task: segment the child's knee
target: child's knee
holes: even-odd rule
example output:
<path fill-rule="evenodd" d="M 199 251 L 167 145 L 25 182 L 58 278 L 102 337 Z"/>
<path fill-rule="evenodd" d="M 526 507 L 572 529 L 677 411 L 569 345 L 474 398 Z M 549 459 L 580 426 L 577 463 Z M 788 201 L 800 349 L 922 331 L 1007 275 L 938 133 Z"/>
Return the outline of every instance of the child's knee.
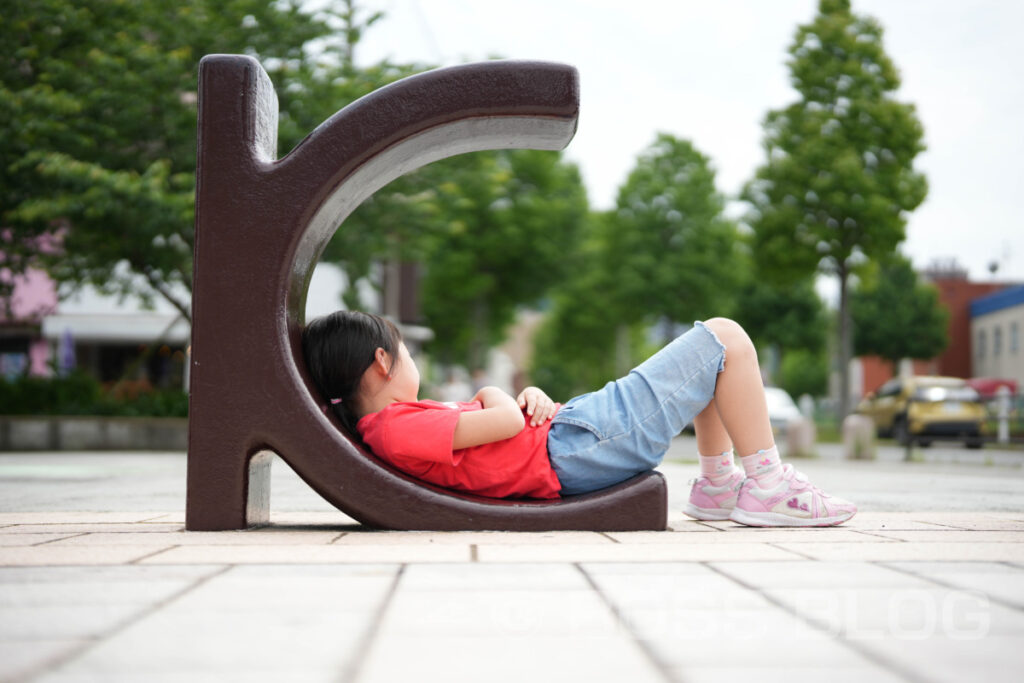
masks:
<path fill-rule="evenodd" d="M 728 354 L 743 353 L 754 350 L 753 343 L 741 325 L 730 319 L 721 317 L 706 320 L 704 324 L 715 333 L 719 340 L 726 348 Z"/>

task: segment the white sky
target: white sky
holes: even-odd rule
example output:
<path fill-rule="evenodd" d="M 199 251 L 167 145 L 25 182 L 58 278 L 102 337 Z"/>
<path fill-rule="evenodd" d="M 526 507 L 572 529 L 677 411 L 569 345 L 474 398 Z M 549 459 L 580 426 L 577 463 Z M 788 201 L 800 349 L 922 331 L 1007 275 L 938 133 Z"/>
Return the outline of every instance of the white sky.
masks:
<path fill-rule="evenodd" d="M 763 159 L 761 121 L 767 111 L 795 101 L 785 62 L 797 25 L 813 19 L 817 0 L 505 0 L 363 0 L 366 7 L 386 11 L 387 17 L 367 32 L 356 60 L 365 64 L 387 57 L 399 62 L 424 62 L 443 66 L 495 57 L 560 61 L 577 66 L 581 76 L 581 112 L 578 133 L 567 149 L 567 157 L 579 164 L 593 207 L 609 208 L 638 155 L 661 130 L 688 139 L 713 160 L 720 191 L 734 197 Z M 925 129 L 927 151 L 918 156 L 916 166 L 926 174 L 931 185 L 927 199 L 910 217 L 904 250 L 920 268 L 937 259 L 957 258 L 975 280 L 990 280 L 989 262 L 1001 263 L 997 278 L 1024 281 L 1024 230 L 1019 215 L 1024 189 L 1024 136 L 1020 132 L 1024 101 L 1024 52 L 1019 45 L 1020 26 L 1024 26 L 1024 3 L 1017 0 L 853 0 L 854 12 L 875 16 L 885 28 L 884 47 L 902 73 L 903 84 L 896 97 L 915 104 Z"/>

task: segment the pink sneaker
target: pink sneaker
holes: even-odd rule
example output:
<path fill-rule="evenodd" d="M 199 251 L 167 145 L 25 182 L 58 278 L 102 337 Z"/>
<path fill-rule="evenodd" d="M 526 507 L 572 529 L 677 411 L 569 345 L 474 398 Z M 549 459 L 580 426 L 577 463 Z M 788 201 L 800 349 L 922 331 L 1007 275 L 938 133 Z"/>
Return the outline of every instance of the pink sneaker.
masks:
<path fill-rule="evenodd" d="M 730 476 L 727 482 L 720 486 L 712 486 L 707 476 L 702 476 L 694 481 L 688 502 L 682 511 L 689 516 L 699 520 L 714 521 L 728 520 L 736 502 L 739 489 L 744 480 L 744 474 L 738 468 Z"/>
<path fill-rule="evenodd" d="M 738 498 L 730 516 L 731 520 L 744 525 L 777 527 L 830 526 L 840 524 L 851 518 L 858 510 L 853 503 L 831 496 L 809 483 L 805 475 L 798 472 L 787 462 L 783 467 L 782 481 L 774 488 L 762 489 L 751 479 L 744 481 L 739 491 Z"/>

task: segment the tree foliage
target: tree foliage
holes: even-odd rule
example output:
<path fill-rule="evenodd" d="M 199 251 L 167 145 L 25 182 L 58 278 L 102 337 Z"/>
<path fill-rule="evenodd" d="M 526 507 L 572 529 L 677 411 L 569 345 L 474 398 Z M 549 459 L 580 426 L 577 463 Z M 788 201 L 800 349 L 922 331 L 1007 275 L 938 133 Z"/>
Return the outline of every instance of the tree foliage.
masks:
<path fill-rule="evenodd" d="M 280 147 L 287 150 L 341 105 L 409 71 L 386 63 L 360 71 L 351 66 L 352 41 L 378 17 L 360 18 L 351 2 L 311 15 L 295 0 L 269 3 L 264 0 L 151 0 L 144 2 L 93 0 L 41 0 L 7 6 L 0 27 L 0 184 L 0 225 L 3 229 L 4 267 L 21 273 L 31 263 L 40 262 L 61 282 L 94 284 L 112 294 L 164 295 L 188 317 L 188 302 L 173 290 L 190 287 L 193 234 L 197 68 L 200 57 L 210 53 L 246 53 L 261 59 L 276 87 L 281 105 Z M 58 232 L 65 248 L 57 255 L 39 249 L 39 235 Z M 320 43 L 316 58 L 307 48 L 314 40 Z M 330 38 L 340 26 L 343 38 L 340 44 Z"/>
<path fill-rule="evenodd" d="M 850 358 L 851 336 L 847 306 L 847 286 L 850 275 L 860 263 L 890 254 L 904 238 L 906 213 L 919 206 L 927 191 L 926 179 L 912 167 L 916 155 L 923 150 L 923 131 L 912 104 L 898 102 L 892 95 L 899 86 L 898 71 L 883 49 L 881 25 L 874 19 L 852 14 L 849 0 L 820 0 L 818 13 L 812 22 L 799 27 L 789 53 L 790 81 L 801 97 L 791 105 L 769 113 L 764 122 L 766 159 L 743 193 L 754 209 L 751 218 L 756 253 L 763 270 L 782 283 L 803 279 L 815 271 L 837 275 L 840 287 L 840 367 L 845 369 Z M 848 378 L 844 370 L 840 402 L 844 413 L 848 399 Z"/>
<path fill-rule="evenodd" d="M 948 344 L 947 330 L 949 313 L 940 303 L 937 288 L 920 280 L 909 261 L 901 257 L 895 257 L 882 264 L 876 276 L 851 293 L 851 311 L 855 326 L 854 348 L 857 355 L 877 355 L 892 362 L 894 366 L 903 358 L 928 359 L 940 354 Z"/>
<path fill-rule="evenodd" d="M 825 349 L 828 325 L 826 308 L 815 290 L 813 279 L 808 278 L 789 286 L 783 286 L 761 278 L 755 272 L 740 290 L 735 317 L 759 346 L 771 345 L 783 352 L 790 350 L 805 350 L 811 352 L 820 352 Z"/>
<path fill-rule="evenodd" d="M 735 226 L 721 215 L 725 201 L 714 185 L 714 172 L 707 158 L 688 141 L 662 133 L 650 147 L 641 154 L 635 167 L 618 193 L 617 208 L 605 235 L 609 267 L 617 276 L 615 296 L 620 300 L 619 309 L 628 322 L 663 316 L 671 320 L 683 322 L 729 313 L 735 295 L 738 238 Z"/>
<path fill-rule="evenodd" d="M 436 336 L 429 347 L 445 360 L 465 359 L 470 368 L 484 367 L 485 351 L 500 340 L 519 306 L 538 303 L 566 273 L 566 255 L 574 248 L 587 208 L 586 194 L 576 167 L 561 160 L 560 154 L 529 149 L 479 153 L 452 158 L 432 169 L 431 176 L 441 182 L 427 194 L 428 228 L 419 238 L 425 272 L 421 285 L 424 319 Z"/>
<path fill-rule="evenodd" d="M 532 378 L 559 396 L 569 396 L 594 389 L 632 367 L 652 350 L 644 332 L 657 321 L 684 322 L 730 313 L 736 291 L 740 261 L 736 227 L 722 217 L 723 199 L 714 186 L 714 173 L 707 158 L 686 141 L 663 133 L 638 157 L 637 164 L 619 191 L 616 210 L 591 216 L 573 263 L 571 275 L 553 299 L 552 310 L 536 336 Z"/>

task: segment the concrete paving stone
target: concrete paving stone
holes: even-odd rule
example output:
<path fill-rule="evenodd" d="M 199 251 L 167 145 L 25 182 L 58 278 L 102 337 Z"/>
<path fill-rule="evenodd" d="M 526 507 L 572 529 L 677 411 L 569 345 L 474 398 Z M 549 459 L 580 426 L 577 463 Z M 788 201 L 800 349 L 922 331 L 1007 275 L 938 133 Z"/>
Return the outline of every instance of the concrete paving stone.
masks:
<path fill-rule="evenodd" d="M 536 637 L 466 636 L 460 637 L 435 636 L 428 633 L 411 636 L 391 635 L 385 629 L 378 635 L 360 672 L 359 683 L 393 683 L 397 681 L 416 681 L 422 683 L 447 683 L 485 680 L 489 683 L 521 683 L 525 681 L 628 681 L 632 683 L 664 682 L 664 678 L 631 638 L 624 633 L 598 637 L 563 635 L 542 638 Z"/>
<path fill-rule="evenodd" d="M 863 683 L 867 681 L 874 683 L 906 683 L 903 677 L 875 666 L 838 667 L 829 665 L 817 667 L 799 665 L 771 668 L 758 665 L 754 663 L 746 667 L 735 665 L 731 660 L 723 665 L 695 666 L 680 667 L 674 671 L 680 679 L 689 683 L 748 683 L 754 679 L 759 683 L 794 683 L 794 681 L 829 681 L 829 683 Z"/>
<path fill-rule="evenodd" d="M 303 609 L 251 612 L 190 611 L 172 606 L 145 618 L 105 640 L 55 670 L 56 679 L 79 676 L 115 674 L 143 681 L 158 673 L 177 673 L 181 680 L 191 680 L 185 675 L 197 671 L 221 673 L 247 671 L 278 674 L 281 680 L 291 680 L 289 673 L 295 671 L 336 676 L 350 662 L 370 620 L 370 615 L 354 612 Z"/>
<path fill-rule="evenodd" d="M 734 529 L 727 529 L 720 533 L 694 534 L 683 532 L 654 532 L 650 531 L 630 532 L 610 532 L 606 535 L 622 544 L 645 543 L 731 543 L 816 542 L 878 542 L 879 539 L 860 532 L 835 527 L 804 529 L 799 528 L 783 529 L 756 529 L 749 527 L 738 527 Z"/>
<path fill-rule="evenodd" d="M 915 673 L 918 679 L 938 683 L 961 683 L 965 681 L 984 681 L 988 683 L 1016 683 L 1020 681 L 1024 657 L 1020 636 L 990 635 L 984 638 L 960 639 L 939 636 L 921 640 L 905 639 L 884 639 L 864 641 L 863 645 L 876 652 L 894 665 Z"/>
<path fill-rule="evenodd" d="M 533 545 L 570 544 L 609 544 L 614 542 L 602 533 L 575 531 L 551 532 L 503 532 L 499 531 L 477 532 L 374 531 L 350 532 L 334 540 L 334 545 L 393 545 L 454 544 L 459 545 L 484 544 Z"/>
<path fill-rule="evenodd" d="M 708 565 L 694 562 L 655 562 L 643 563 L 621 562 L 603 562 L 599 563 L 582 563 L 580 566 L 590 577 L 624 575 L 635 577 L 635 580 L 642 581 L 647 576 L 659 576 L 663 575 L 675 577 L 690 576 L 709 576 L 717 574 Z"/>
<path fill-rule="evenodd" d="M 381 630 L 382 636 L 414 637 L 418 634 L 453 637 L 489 637 L 543 639 L 559 637 L 580 638 L 609 637 L 619 635 L 620 627 L 615 616 L 596 592 L 588 586 L 576 590 L 564 589 L 560 591 L 536 590 L 505 590 L 465 592 L 460 590 L 440 591 L 405 591 L 400 587 L 390 603 Z"/>
<path fill-rule="evenodd" d="M 638 636 L 654 650 L 660 660 L 670 667 L 703 666 L 725 663 L 758 664 L 766 667 L 779 666 L 846 666 L 863 667 L 868 663 L 862 656 L 832 636 L 807 625 L 800 619 L 774 606 L 769 609 L 691 610 L 652 606 L 638 608 L 624 606 L 619 608 L 623 619 Z"/>
<path fill-rule="evenodd" d="M 153 675 L 174 673 L 182 680 L 190 680 L 194 671 L 230 676 L 246 673 L 275 674 L 279 680 L 335 680 L 358 653 L 356 649 L 391 589 L 397 565 L 340 566 L 235 566 L 212 578 L 98 644 L 54 673 L 54 681 L 107 674 L 150 681 Z"/>
<path fill-rule="evenodd" d="M 25 547 L 0 547 L 0 566 L 26 566 L 116 564 L 126 564 L 169 547 L 164 545 L 84 546 L 56 546 L 48 545 Z"/>
<path fill-rule="evenodd" d="M 0 680 L 13 681 L 26 678 L 34 672 L 43 669 L 51 662 L 83 647 L 88 641 L 80 640 L 43 640 L 32 642 L 10 642 L 0 641 Z"/>
<path fill-rule="evenodd" d="M 929 584 L 920 579 L 876 564 L 859 561 L 841 561 L 819 562 L 798 561 L 768 563 L 748 562 L 712 563 L 714 569 L 744 584 L 757 589 L 798 588 L 831 588 L 835 587 L 856 588 L 926 588 Z"/>
<path fill-rule="evenodd" d="M 685 621 L 695 612 L 706 611 L 733 613 L 737 611 L 770 610 L 775 608 L 758 592 L 747 589 L 701 565 L 690 565 L 702 569 L 704 573 L 694 573 L 683 563 L 657 565 L 661 569 L 656 573 L 639 571 L 645 565 L 633 565 L 637 571 L 601 572 L 601 564 L 588 564 L 583 567 L 605 597 L 619 608 L 630 613 L 639 610 L 654 610 L 668 622 L 681 615 Z"/>
<path fill-rule="evenodd" d="M 144 523 L 151 524 L 174 524 L 183 526 L 185 523 L 185 512 L 173 512 L 169 513 L 165 512 L 145 521 Z"/>
<path fill-rule="evenodd" d="M 677 532 L 713 532 L 719 530 L 702 522 L 689 517 L 685 515 L 673 515 L 670 513 L 668 517 L 668 531 Z"/>
<path fill-rule="evenodd" d="M 190 564 L 194 563 L 233 564 L 378 563 L 401 562 L 464 562 L 470 559 L 470 548 L 452 545 L 383 546 L 290 545 L 286 546 L 244 545 L 192 545 L 174 547 L 139 561 L 144 564 Z M 110 549 L 119 546 L 102 546 L 97 548 Z"/>
<path fill-rule="evenodd" d="M 879 561 L 904 561 L 908 560 L 939 561 L 959 560 L 966 561 L 1024 561 L 1024 544 L 983 542 L 977 543 L 920 542 L 914 543 L 879 542 L 875 543 L 777 543 L 779 548 L 801 553 L 815 559 L 827 561 L 846 560 Z"/>
<path fill-rule="evenodd" d="M 588 585 L 584 576 L 570 564 L 543 563 L 539 564 L 458 563 L 454 564 L 412 564 L 407 566 L 401 578 L 400 587 L 403 592 L 416 591 L 446 591 L 457 590 L 467 593 L 481 591 L 492 592 L 508 590 L 558 591 L 583 589 Z"/>
<path fill-rule="evenodd" d="M 0 584 L 0 609 L 6 609 L 10 607 L 47 607 L 57 605 L 94 605 L 111 604 L 115 605 L 155 603 L 164 597 L 186 587 L 188 582 L 164 581 L 126 581 L 102 584 L 83 582 L 25 584 Z"/>
<path fill-rule="evenodd" d="M 1019 520 L 1000 515 L 984 513 L 965 513 L 941 512 L 923 513 L 917 517 L 937 525 L 963 529 L 998 531 L 1024 530 L 1024 521 Z"/>
<path fill-rule="evenodd" d="M 153 533 L 166 533 L 183 531 L 184 527 L 180 524 L 164 524 L 142 522 L 138 523 L 116 523 L 96 524 L 92 523 L 70 524 L 25 524 L 11 525 L 0 529 L 0 537 L 9 534 L 36 533 L 63 533 L 67 534 L 112 532 Z"/>
<path fill-rule="evenodd" d="M 308 525 L 312 524 L 328 526 L 358 526 L 360 522 L 338 510 L 274 510 L 272 501 L 270 515 L 270 526 Z"/>
<path fill-rule="evenodd" d="M 369 613 L 375 610 L 391 587 L 399 569 L 398 565 L 333 565 L 244 565 L 236 566 L 198 587 L 187 595 L 179 609 L 186 608 L 190 611 L 249 612 L 257 615 L 306 609 L 314 611 L 357 611 Z"/>
<path fill-rule="evenodd" d="M 580 545 L 477 545 L 477 557 L 480 562 L 592 562 L 607 561 L 611 562 L 722 561 L 776 560 L 793 560 L 801 555 L 768 544 L 760 543 L 723 543 L 717 544 L 703 543 Z"/>
<path fill-rule="evenodd" d="M 870 665 L 870 661 L 839 640 L 802 625 L 798 620 L 765 619 L 765 611 L 746 612 L 741 610 L 731 614 L 704 612 L 694 613 L 686 624 L 679 620 L 668 635 L 640 636 L 671 669 L 678 669 L 726 664 L 757 665 L 765 668 L 784 667 L 845 667 L 862 668 Z M 629 620 L 643 621 L 643 617 L 630 615 Z M 656 616 L 651 622 L 660 625 L 661 621 Z"/>
<path fill-rule="evenodd" d="M 132 604 L 103 604 L 75 605 L 57 604 L 53 605 L 36 605 L 29 607 L 3 607 L 3 618 L 0 622 L 0 641 L 11 642 L 50 640 L 78 640 L 94 638 L 135 617 L 147 609 L 148 605 Z"/>
<path fill-rule="evenodd" d="M 842 524 L 839 528 L 858 530 L 933 530 L 942 526 L 936 522 L 932 522 L 932 517 L 937 513 L 927 512 L 900 512 L 861 510 L 852 518 Z M 958 514 L 957 519 L 968 519 L 971 515 Z"/>
<path fill-rule="evenodd" d="M 0 523 L 7 524 L 66 524 L 89 523 L 141 523 L 161 516 L 167 513 L 147 511 L 143 512 L 119 511 L 44 511 L 40 512 L 0 512 Z"/>
<path fill-rule="evenodd" d="M 928 543 L 935 542 L 951 543 L 956 542 L 967 542 L 971 543 L 984 542 L 999 542 L 1024 544 L 1024 531 L 1000 531 L 978 530 L 945 529 L 939 530 L 875 531 L 871 533 L 876 537 L 890 538 L 903 541 Z"/>
<path fill-rule="evenodd" d="M 191 683 L 280 683 L 283 679 L 291 683 L 337 683 L 338 677 L 336 672 L 298 670 L 302 663 L 298 663 L 284 672 L 279 671 L 269 672 L 250 670 L 240 667 L 232 671 L 212 673 L 196 668 L 170 672 L 145 672 L 145 683 L 180 683 L 184 681 Z M 139 683 L 139 674 L 134 672 L 122 673 L 110 671 L 99 673 L 89 673 L 58 671 L 45 673 L 42 677 L 33 679 L 33 683 Z"/>
<path fill-rule="evenodd" d="M 69 538 L 76 535 L 67 533 L 29 533 L 7 534 L 0 533 L 0 546 L 29 546 L 56 541 Z"/>
<path fill-rule="evenodd" d="M 939 588 L 905 588 L 901 589 L 853 588 L 806 589 L 792 588 L 770 590 L 765 592 L 799 614 L 811 620 L 829 634 L 853 640 L 872 641 L 882 639 L 915 640 L 942 638 L 957 640 L 977 639 L 991 635 L 1024 635 L 1024 612 L 991 603 L 982 592 Z"/>
<path fill-rule="evenodd" d="M 980 591 L 994 599 L 1015 605 L 1024 610 L 1024 568 L 1000 563 L 972 562 L 896 562 L 887 565 L 927 579 L 933 579 L 943 584 L 970 591 Z"/>
<path fill-rule="evenodd" d="M 169 546 L 184 545 L 252 545 L 256 546 L 313 545 L 326 545 L 337 538 L 340 532 L 332 531 L 314 531 L 264 532 L 259 530 L 245 531 L 188 532 L 183 531 L 159 533 L 146 532 L 142 533 L 127 532 L 105 533 L 92 533 L 70 537 L 63 541 L 55 541 L 53 545 L 62 547 L 71 546 L 92 546 L 157 544 Z"/>
<path fill-rule="evenodd" d="M 87 583 L 100 585 L 113 582 L 136 581 L 188 580 L 201 578 L 223 569 L 223 565 L 206 565 L 197 564 L 186 566 L 143 566 L 139 565 L 20 567 L 0 567 L 0 584 L 38 584 Z"/>

